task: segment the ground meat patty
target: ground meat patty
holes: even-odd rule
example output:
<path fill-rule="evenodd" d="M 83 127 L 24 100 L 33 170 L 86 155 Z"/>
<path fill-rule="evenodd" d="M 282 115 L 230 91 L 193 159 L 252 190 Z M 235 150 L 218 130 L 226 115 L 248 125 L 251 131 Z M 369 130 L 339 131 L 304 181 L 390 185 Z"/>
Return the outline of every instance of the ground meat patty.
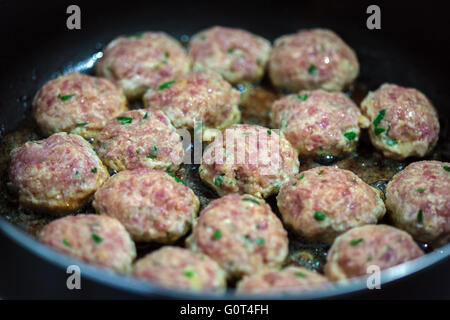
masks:
<path fill-rule="evenodd" d="M 135 241 L 153 241 L 163 243 L 172 243 L 188 232 L 197 214 L 199 207 L 199 200 L 192 190 L 174 179 L 166 172 L 153 170 L 148 168 L 141 168 L 137 169 L 121 171 L 109 179 L 95 194 L 93 205 L 98 214 L 106 215 L 116 218 L 124 225 Z"/>
<path fill-rule="evenodd" d="M 195 253 L 183 248 L 166 246 L 145 256 L 145 257 L 137 261 L 134 267 L 133 274 L 136 277 L 147 280 L 151 283 L 169 287 L 187 290 L 204 291 L 224 291 L 226 287 L 226 274 L 215 261 L 211 259 L 207 256 L 199 253 Z"/>
<path fill-rule="evenodd" d="M 96 71 L 98 75 L 103 76 L 116 82 L 122 89 L 125 95 L 129 98 L 137 98 L 143 94 L 147 88 L 152 87 L 164 81 L 170 81 L 174 77 L 188 72 L 190 68 L 190 60 L 185 51 L 175 39 L 163 32 L 145 32 L 127 36 L 121 36 L 110 42 L 104 51 L 103 56 L 96 64 Z"/>
<path fill-rule="evenodd" d="M 135 246 L 128 233 L 118 220 L 110 217 L 87 214 L 82 214 L 75 216 L 68 216 L 53 221 L 44 227 L 40 235 L 41 241 L 58 251 L 88 263 L 112 269 L 121 273 L 126 273 L 131 271 L 132 263 L 136 256 L 136 251 Z"/>
<path fill-rule="evenodd" d="M 328 283 L 327 278 L 315 272 L 312 272 L 304 268 L 291 266 L 281 270 L 277 269 L 264 270 L 252 275 L 247 276 L 237 284 L 237 293 L 244 293 L 269 294 L 278 293 L 295 293 L 316 290 L 322 287 L 326 287 Z"/>
<path fill-rule="evenodd" d="M 105 125 L 107 121 L 128 109 L 126 98 L 114 84 L 108 80 L 100 78 L 84 75 L 75 71 L 74 73 L 63 75 L 46 83 L 38 92 L 35 97 L 33 103 L 33 108 L 34 116 L 39 127 L 45 135 L 49 135 L 59 132 L 75 133 L 87 138 L 95 137 L 98 133 Z"/>
<path fill-rule="evenodd" d="M 436 246 L 445 245 L 450 238 L 450 163 L 437 161 L 422 161 L 409 164 L 403 171 L 397 173 L 388 184 L 386 190 L 386 206 L 395 225 L 411 234 L 416 240 L 433 243 Z"/>
<path fill-rule="evenodd" d="M 314 91 L 302 91 L 298 94 L 288 95 L 276 101 L 272 106 L 271 112 L 272 126 L 280 129 L 282 133 L 298 151 L 300 155 L 307 156 L 311 156 L 338 155 L 351 152 L 355 149 L 359 139 L 360 131 L 359 123 L 363 126 L 368 126 L 368 120 L 362 116 L 357 106 L 344 93 L 331 93 L 321 90 Z"/>
<path fill-rule="evenodd" d="M 175 127 L 180 128 L 193 129 L 196 122 L 203 121 L 204 127 L 222 129 L 240 120 L 239 102 L 240 96 L 239 91 L 235 89 L 218 74 L 214 72 L 202 71 L 204 72 L 192 72 L 184 76 L 179 77 L 170 86 L 158 89 L 151 89 L 144 95 L 144 105 L 151 108 L 162 110 L 170 119 Z"/>
<path fill-rule="evenodd" d="M 338 237 L 333 244 L 327 255 L 327 261 L 325 267 L 325 274 L 329 279 L 334 281 L 366 275 L 368 267 L 373 265 L 378 267 L 382 270 L 422 256 L 423 252 L 410 236 L 405 232 L 390 226 L 384 225 L 368 225 L 352 229 Z"/>
<path fill-rule="evenodd" d="M 142 109 L 125 112 L 109 121 L 105 127 L 100 133 L 95 143 L 98 154 L 104 163 L 109 167 L 118 171 L 143 167 L 147 167 L 157 169 L 165 169 L 176 170 L 183 159 L 184 152 L 181 137 L 177 132 L 163 112 L 158 110 Z"/>
<path fill-rule="evenodd" d="M 44 140 L 26 142 L 23 146 L 13 150 L 10 155 L 11 159 L 9 175 L 10 179 L 9 185 L 12 190 L 18 194 L 20 204 L 24 207 L 47 213 L 64 214 L 77 211 L 86 204 L 90 197 L 104 182 L 109 176 L 108 172 L 88 142 L 79 135 L 57 133 Z"/>
<path fill-rule="evenodd" d="M 386 210 L 383 202 L 378 194 L 378 190 L 368 185 L 355 174 L 350 171 L 332 167 L 320 166 L 302 172 L 292 177 L 290 181 L 283 185 L 277 197 L 277 204 L 285 224 L 307 240 L 331 243 L 339 235 L 352 228 L 367 224 L 376 224 L 378 220 L 382 218 Z"/>
<path fill-rule="evenodd" d="M 370 119 L 371 123 L 369 134 L 372 144 L 378 149 L 387 157 L 397 159 L 403 159 L 412 156 L 422 157 L 431 151 L 436 144 L 438 139 L 440 126 L 437 113 L 433 105 L 423 93 L 411 88 L 406 88 L 391 84 L 383 84 L 379 89 L 374 92 L 370 92 L 361 104 L 361 108 L 364 114 Z"/>
<path fill-rule="evenodd" d="M 281 184 L 298 172 L 299 164 L 297 153 L 286 139 L 279 136 L 275 131 L 260 126 L 243 124 L 230 126 L 210 144 L 205 150 L 199 172 L 201 179 L 213 188 L 220 195 L 231 193 L 246 193 L 265 198 L 272 194 L 277 193 Z"/>
<path fill-rule="evenodd" d="M 313 29 L 309 30 L 302 30 L 295 34 L 287 35 L 281 37 L 276 40 L 274 47 L 271 52 L 268 65 L 269 73 L 272 82 L 275 86 L 294 91 L 305 89 L 324 89 L 330 91 L 340 91 L 354 80 L 357 76 L 359 72 L 359 66 L 357 58 L 353 50 L 338 36 L 333 31 L 322 29 Z"/>
<path fill-rule="evenodd" d="M 230 277 L 238 277 L 250 274 L 264 267 L 280 267 L 288 254 L 288 241 L 287 234 L 278 218 L 264 200 L 249 195 L 229 194 L 210 203 L 201 213 L 194 228 L 192 235 L 188 239 L 186 244 L 194 250 L 206 254 L 219 263 L 227 272 Z"/>
<path fill-rule="evenodd" d="M 271 46 L 269 41 L 244 30 L 217 26 L 202 31 L 192 37 L 189 48 L 189 54 L 193 61 L 193 66 L 194 70 L 211 69 L 219 73 L 228 81 L 234 84 L 242 82 L 254 82 L 259 80 L 263 77 Z"/>

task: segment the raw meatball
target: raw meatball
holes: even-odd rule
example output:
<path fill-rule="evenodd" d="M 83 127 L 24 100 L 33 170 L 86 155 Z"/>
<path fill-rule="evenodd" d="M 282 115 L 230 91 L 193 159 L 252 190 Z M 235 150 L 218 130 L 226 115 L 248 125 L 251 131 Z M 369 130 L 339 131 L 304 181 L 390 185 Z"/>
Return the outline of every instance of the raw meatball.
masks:
<path fill-rule="evenodd" d="M 327 255 L 327 261 L 325 267 L 325 274 L 331 280 L 335 281 L 360 276 L 367 275 L 367 268 L 372 265 L 377 266 L 382 270 L 422 256 L 423 252 L 414 241 L 409 234 L 390 226 L 384 225 L 367 225 L 352 229 L 338 237 L 333 244 Z"/>
<path fill-rule="evenodd" d="M 141 109 L 126 112 L 109 121 L 105 127 L 100 133 L 95 143 L 99 156 L 108 167 L 118 171 L 143 167 L 147 167 L 157 169 L 165 169 L 176 170 L 183 159 L 184 151 L 180 135 L 177 132 L 163 112 L 158 110 L 147 110 Z"/>
<path fill-rule="evenodd" d="M 121 171 L 108 180 L 95 194 L 93 205 L 98 214 L 106 215 L 116 218 L 124 225 L 135 241 L 153 241 L 163 243 L 169 243 L 175 241 L 188 232 L 197 214 L 199 207 L 199 201 L 191 189 L 181 183 L 176 181 L 167 173 L 146 168 Z"/>
<path fill-rule="evenodd" d="M 402 171 L 397 174 L 388 184 L 386 190 L 386 206 L 395 225 L 411 234 L 416 240 L 432 243 L 437 246 L 444 245 L 450 240 L 450 162 L 428 161 L 421 161 L 410 164 Z"/>
<path fill-rule="evenodd" d="M 302 30 L 295 34 L 287 35 L 281 37 L 276 40 L 273 50 L 271 52 L 268 65 L 269 73 L 272 82 L 275 86 L 294 91 L 298 91 L 304 89 L 324 89 L 330 91 L 340 91 L 352 82 L 357 76 L 359 72 L 359 66 L 357 58 L 354 52 L 340 37 L 330 30 L 320 29 L 312 29 L 310 30 Z"/>
<path fill-rule="evenodd" d="M 232 125 L 215 139 L 205 150 L 199 172 L 201 179 L 213 188 L 220 196 L 229 193 L 246 193 L 265 198 L 272 194 L 277 193 L 280 185 L 287 181 L 289 177 L 297 173 L 299 166 L 298 155 L 287 140 L 281 137 L 273 130 L 255 125 Z"/>
<path fill-rule="evenodd" d="M 330 155 L 337 156 L 344 153 L 351 153 L 356 147 L 360 133 L 359 123 L 364 126 L 368 126 L 368 120 L 362 116 L 358 107 L 343 93 L 331 93 L 321 90 L 314 91 L 302 91 L 298 94 L 288 95 L 277 101 L 273 104 L 271 112 L 272 126 L 278 128 L 284 136 L 300 154 L 304 156 L 318 156 Z"/>
<path fill-rule="evenodd" d="M 431 151 L 437 143 L 440 127 L 437 112 L 427 97 L 417 90 L 410 88 L 406 88 L 391 84 L 383 84 L 379 89 L 374 92 L 370 92 L 361 104 L 361 108 L 364 114 L 370 119 L 371 123 L 369 134 L 372 144 L 378 149 L 387 157 L 397 159 L 402 159 L 413 156 L 422 157 Z"/>
<path fill-rule="evenodd" d="M 261 294 L 286 293 L 296 293 L 309 291 L 326 287 L 328 283 L 328 279 L 319 274 L 300 267 L 295 267 L 291 266 L 281 270 L 275 269 L 264 270 L 255 274 L 246 277 L 237 284 L 237 293 L 257 293 Z"/>
<path fill-rule="evenodd" d="M 63 253 L 85 262 L 112 269 L 121 273 L 126 273 L 131 271 L 132 263 L 136 256 L 136 251 L 135 246 L 128 233 L 118 220 L 110 217 L 87 214 L 81 214 L 76 216 L 69 216 L 55 220 L 44 227 L 41 233 L 40 238 L 42 242 Z"/>
<path fill-rule="evenodd" d="M 224 291 L 226 287 L 226 274 L 215 261 L 211 259 L 207 256 L 199 253 L 194 253 L 186 249 L 175 247 L 164 247 L 147 255 L 136 262 L 133 272 L 134 276 L 147 280 L 151 283 L 169 287 L 187 290 L 204 291 Z"/>
<path fill-rule="evenodd" d="M 371 187 L 350 171 L 337 168 L 321 166 L 307 170 L 296 175 L 282 187 L 277 197 L 277 203 L 284 223 L 307 240 L 328 243 L 332 243 L 337 236 L 352 228 L 367 224 L 376 224 L 378 220 L 382 218 L 386 210 L 377 189 Z"/>
<path fill-rule="evenodd" d="M 107 121 L 128 109 L 126 98 L 114 84 L 108 80 L 100 78 L 89 76 L 76 72 L 59 77 L 46 83 L 38 92 L 35 97 L 33 103 L 33 108 L 34 116 L 42 132 L 46 135 L 50 135 L 54 133 L 61 132 L 75 133 L 87 138 L 92 138 L 97 136 L 99 132 L 105 125 Z"/>
<path fill-rule="evenodd" d="M 240 96 L 239 91 L 235 89 L 218 74 L 214 72 L 205 72 L 192 72 L 184 76 L 179 77 L 170 86 L 154 89 L 150 89 L 144 96 L 144 105 L 151 108 L 162 110 L 177 128 L 185 128 L 190 130 L 194 129 L 195 122 L 203 121 L 206 128 L 212 128 L 223 129 L 240 120 L 240 112 L 238 107 Z"/>
<path fill-rule="evenodd" d="M 263 38 L 241 29 L 229 28 L 216 26 L 200 32 L 193 37 L 190 43 L 189 54 L 193 62 L 193 66 L 194 70 L 211 69 L 219 73 L 228 81 L 234 84 L 242 82 L 253 82 L 258 81 L 264 76 L 265 67 L 268 60 L 271 47 L 270 42 Z"/>
<path fill-rule="evenodd" d="M 284 261 L 288 252 L 288 241 L 287 234 L 278 218 L 264 200 L 249 195 L 229 194 L 210 203 L 201 213 L 194 228 L 192 235 L 187 240 L 187 245 L 194 250 L 206 254 L 219 263 L 230 277 L 239 277 L 250 274 L 265 267 L 279 267 Z"/>
<path fill-rule="evenodd" d="M 112 41 L 106 48 L 102 58 L 96 63 L 96 71 L 98 75 L 106 77 L 117 83 L 122 89 L 125 95 L 130 99 L 139 97 L 144 93 L 147 88 L 152 87 L 164 81 L 170 81 L 175 77 L 189 71 L 190 67 L 190 60 L 181 45 L 175 39 L 163 32 L 145 32 L 127 36 L 121 36 Z"/>
<path fill-rule="evenodd" d="M 34 141 L 29 141 L 22 146 L 13 150 L 10 155 L 11 159 L 9 177 L 10 175 L 10 188 L 18 194 L 20 204 L 27 208 L 46 213 L 63 214 L 75 212 L 83 207 L 88 201 L 90 197 L 104 182 L 109 176 L 108 172 L 88 142 L 80 136 L 66 133 L 57 133 L 44 140 Z"/>

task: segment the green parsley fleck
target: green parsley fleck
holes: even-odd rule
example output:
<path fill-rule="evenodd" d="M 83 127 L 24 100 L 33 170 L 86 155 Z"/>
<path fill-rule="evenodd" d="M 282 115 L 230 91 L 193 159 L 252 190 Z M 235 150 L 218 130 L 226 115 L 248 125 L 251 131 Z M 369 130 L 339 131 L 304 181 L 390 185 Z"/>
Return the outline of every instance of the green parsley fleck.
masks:
<path fill-rule="evenodd" d="M 303 179 L 305 175 L 303 174 L 302 174 L 298 177 L 297 181 L 298 179 L 299 181 Z"/>
<path fill-rule="evenodd" d="M 215 185 L 219 187 L 220 187 L 223 181 L 223 179 L 225 175 L 225 173 L 222 173 L 218 175 L 213 179 L 214 185 Z"/>
<path fill-rule="evenodd" d="M 306 278 L 307 277 L 306 274 L 305 274 L 301 272 L 295 272 L 295 276 L 296 276 L 300 278 Z"/>
<path fill-rule="evenodd" d="M 417 220 L 419 224 L 420 222 L 420 225 L 423 221 L 423 211 L 421 210 L 419 210 L 417 214 Z"/>
<path fill-rule="evenodd" d="M 363 239 L 361 238 L 357 238 L 359 239 L 354 239 L 350 241 L 350 245 L 353 246 L 355 246 L 361 243 L 362 241 L 363 243 Z"/>
<path fill-rule="evenodd" d="M 57 94 L 59 95 L 57 96 L 61 101 L 65 101 L 73 97 L 74 96 L 76 95 L 74 94 L 72 94 L 61 96 L 61 94 Z"/>
<path fill-rule="evenodd" d="M 345 132 L 344 135 L 349 141 L 351 141 L 355 139 L 356 137 L 356 133 L 352 131 L 348 131 L 350 132 Z"/>
<path fill-rule="evenodd" d="M 376 127 L 374 129 L 375 135 L 378 135 L 386 131 L 385 130 L 384 128 Z"/>
<path fill-rule="evenodd" d="M 388 139 L 387 138 L 386 143 L 388 146 L 393 146 L 397 144 L 397 141 L 394 139 Z"/>
<path fill-rule="evenodd" d="M 95 233 L 91 233 L 91 236 L 94 241 L 94 242 L 98 244 L 102 242 L 103 240 L 99 235 Z"/>
<path fill-rule="evenodd" d="M 171 80 L 171 81 L 164 82 L 163 84 L 159 85 L 158 89 L 161 90 L 167 89 L 168 88 L 176 82 L 175 80 Z"/>
<path fill-rule="evenodd" d="M 420 188 L 416 189 L 417 192 L 422 193 L 427 189 L 424 188 Z"/>
<path fill-rule="evenodd" d="M 228 53 L 231 54 L 232 54 L 236 51 L 235 50 L 234 48 L 230 48 L 229 50 L 228 48 Z"/>
<path fill-rule="evenodd" d="M 154 159 L 155 157 L 155 155 L 151 154 L 147 154 L 147 156 L 146 157 L 150 159 Z"/>
<path fill-rule="evenodd" d="M 319 221 L 321 221 L 325 220 L 327 216 L 324 214 L 320 212 L 316 211 L 314 213 L 314 218 Z"/>
<path fill-rule="evenodd" d="M 272 133 L 272 131 L 271 130 L 267 130 L 267 132 L 270 136 Z"/>
<path fill-rule="evenodd" d="M 142 38 L 143 34 L 142 32 L 139 32 L 137 33 L 129 35 L 127 35 L 124 37 L 131 38 Z"/>
<path fill-rule="evenodd" d="M 256 241 L 256 243 L 260 245 L 264 245 L 265 244 L 265 240 L 262 238 L 257 238 Z"/>
<path fill-rule="evenodd" d="M 311 64 L 308 69 L 308 73 L 312 75 L 317 74 L 318 69 L 317 68 L 315 65 Z"/>
<path fill-rule="evenodd" d="M 189 269 L 187 269 L 183 271 L 183 275 L 187 277 L 188 278 L 193 278 L 195 275 L 194 271 Z"/>
<path fill-rule="evenodd" d="M 80 127 L 84 126 L 88 124 L 87 122 L 78 122 L 76 126 L 79 127 Z"/>
<path fill-rule="evenodd" d="M 173 178 L 174 178 L 175 181 L 183 184 L 186 186 L 187 186 L 186 182 L 179 178 L 173 173 L 169 171 L 168 170 L 167 168 L 166 173 L 168 174 Z"/>
<path fill-rule="evenodd" d="M 147 119 L 148 115 L 148 111 L 147 113 L 146 111 L 143 117 L 143 120 Z"/>
<path fill-rule="evenodd" d="M 91 172 L 95 174 L 96 172 L 97 174 L 97 168 L 96 167 L 92 169 Z"/>
<path fill-rule="evenodd" d="M 121 122 L 122 125 L 128 124 L 132 123 L 133 118 L 131 117 L 117 117 L 116 119 Z"/>
<path fill-rule="evenodd" d="M 217 240 L 221 238 L 222 234 L 220 229 L 219 231 L 218 229 L 214 232 L 213 236 L 213 240 Z"/>
<path fill-rule="evenodd" d="M 241 200 L 243 201 L 252 202 L 258 205 L 260 205 L 259 201 L 255 200 L 257 199 L 249 198 L 245 198 Z"/>
<path fill-rule="evenodd" d="M 67 239 L 63 238 L 65 239 L 62 239 L 62 242 L 65 246 L 70 247 L 70 244 Z"/>
<path fill-rule="evenodd" d="M 445 171 L 450 172 L 450 166 L 445 166 L 443 167 Z"/>
<path fill-rule="evenodd" d="M 303 96 L 301 95 L 297 95 L 297 98 L 302 101 L 306 101 L 308 97 L 308 95 L 306 92 Z"/>
<path fill-rule="evenodd" d="M 378 126 L 385 116 L 386 112 L 386 110 L 384 109 L 380 111 L 376 118 L 373 122 L 374 127 L 378 127 Z"/>

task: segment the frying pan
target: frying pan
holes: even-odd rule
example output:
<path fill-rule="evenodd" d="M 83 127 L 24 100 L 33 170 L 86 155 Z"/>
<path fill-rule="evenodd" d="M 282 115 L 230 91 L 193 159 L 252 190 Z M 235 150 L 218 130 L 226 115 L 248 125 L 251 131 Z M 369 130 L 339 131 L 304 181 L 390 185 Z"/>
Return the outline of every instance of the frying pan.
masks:
<path fill-rule="evenodd" d="M 243 28 L 272 40 L 279 36 L 304 28 L 319 27 L 330 28 L 339 34 L 357 53 L 362 68 L 358 80 L 370 91 L 386 81 L 420 89 L 432 100 L 440 115 L 441 133 L 437 151 L 443 161 L 450 161 L 450 144 L 448 138 L 448 120 L 450 113 L 448 105 L 448 81 L 449 61 L 448 56 L 449 30 L 444 3 L 427 1 L 427 5 L 399 1 L 377 2 L 381 9 L 381 30 L 369 30 L 366 25 L 368 2 L 298 1 L 294 2 L 272 1 L 224 1 L 220 3 L 180 1 L 154 1 L 136 2 L 128 0 L 123 2 L 43 1 L 4 1 L 0 3 L 1 48 L 0 53 L 1 70 L 0 83 L 0 135 L 4 134 L 14 129 L 26 119 L 35 93 L 45 82 L 65 72 L 76 70 L 89 71 L 93 63 L 92 56 L 119 34 L 130 34 L 144 30 L 164 30 L 180 40 L 212 25 L 220 25 Z M 74 260 L 51 250 L 0 216 L 0 251 L 2 255 L 0 266 L 0 297 L 7 298 L 210 298 L 234 298 L 232 291 L 223 296 L 189 293 L 150 285 L 129 277 L 120 276 Z M 420 258 L 382 272 L 382 290 L 367 290 L 365 278 L 351 280 L 348 284 L 330 289 L 291 296 L 293 298 L 410 298 L 418 297 L 450 298 L 450 244 Z M 66 7 L 75 3 L 81 7 L 81 30 L 67 30 L 66 25 Z M 82 290 L 67 290 L 67 265 L 78 264 L 82 271 Z"/>

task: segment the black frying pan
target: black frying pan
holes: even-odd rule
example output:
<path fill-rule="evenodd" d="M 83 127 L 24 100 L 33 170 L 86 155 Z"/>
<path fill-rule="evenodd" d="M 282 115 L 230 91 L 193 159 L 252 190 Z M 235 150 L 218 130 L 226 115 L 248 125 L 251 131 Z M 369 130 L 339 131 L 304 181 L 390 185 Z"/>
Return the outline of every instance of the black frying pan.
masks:
<path fill-rule="evenodd" d="M 14 129 L 26 119 L 35 93 L 46 81 L 62 73 L 76 69 L 89 72 L 89 58 L 119 34 L 129 34 L 144 30 L 163 30 L 180 39 L 184 35 L 191 35 L 204 28 L 214 25 L 222 25 L 243 28 L 272 40 L 281 35 L 294 32 L 300 28 L 323 27 L 336 31 L 357 53 L 361 66 L 361 72 L 358 82 L 368 89 L 374 89 L 384 82 L 391 82 L 420 89 L 432 100 L 440 113 L 441 135 L 437 149 L 442 160 L 450 161 L 450 144 L 448 138 L 448 121 L 450 110 L 448 106 L 448 74 L 450 64 L 448 56 L 449 30 L 444 3 L 431 2 L 416 4 L 410 2 L 378 3 L 382 11 L 381 30 L 367 30 L 366 25 L 366 9 L 370 2 L 314 1 L 303 2 L 263 1 L 234 1 L 206 2 L 149 1 L 143 2 L 76 2 L 82 9 L 82 30 L 70 31 L 66 28 L 66 7 L 75 2 L 40 1 L 39 3 L 24 1 L 0 2 L 0 16 L 2 49 L 0 53 L 1 68 L 0 89 L 0 131 L 1 135 Z M 0 297 L 13 298 L 122 298 L 143 297 L 210 298 L 218 296 L 186 293 L 148 285 L 130 278 L 120 276 L 77 262 L 42 245 L 3 218 L 0 218 L 0 251 L 2 255 L 0 266 Z M 295 297 L 301 298 L 324 297 L 450 297 L 450 244 L 417 260 L 382 272 L 383 290 L 367 290 L 365 279 L 353 279 L 348 285 L 323 292 L 319 291 Z M 82 269 L 82 290 L 66 290 L 66 266 L 77 263 Z M 225 297 L 233 298 L 231 293 Z"/>

